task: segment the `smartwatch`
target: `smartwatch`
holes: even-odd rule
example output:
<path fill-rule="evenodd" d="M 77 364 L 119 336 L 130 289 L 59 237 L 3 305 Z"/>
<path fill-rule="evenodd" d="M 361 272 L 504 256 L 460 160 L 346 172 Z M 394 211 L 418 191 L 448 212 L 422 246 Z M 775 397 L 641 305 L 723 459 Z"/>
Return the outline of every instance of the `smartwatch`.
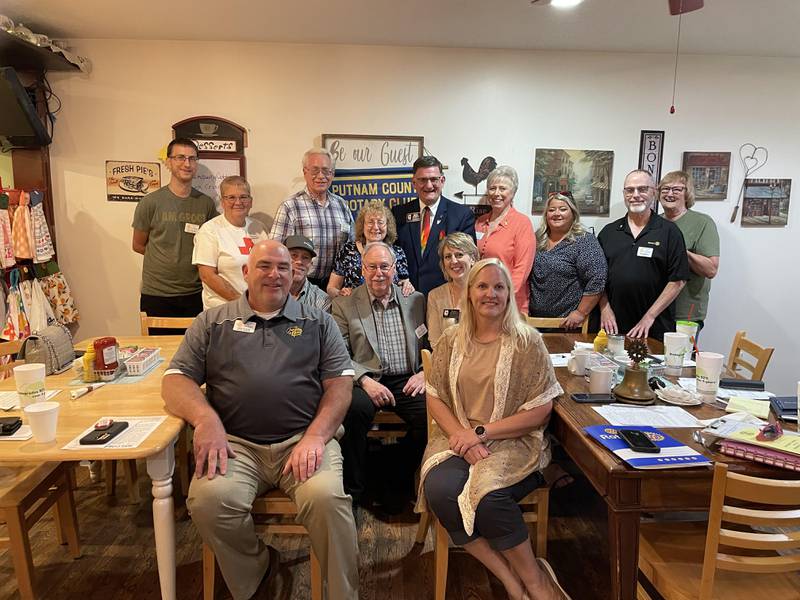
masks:
<path fill-rule="evenodd" d="M 487 434 L 484 426 L 482 425 L 478 425 L 474 430 L 476 434 L 482 442 L 486 441 L 487 437 Z"/>

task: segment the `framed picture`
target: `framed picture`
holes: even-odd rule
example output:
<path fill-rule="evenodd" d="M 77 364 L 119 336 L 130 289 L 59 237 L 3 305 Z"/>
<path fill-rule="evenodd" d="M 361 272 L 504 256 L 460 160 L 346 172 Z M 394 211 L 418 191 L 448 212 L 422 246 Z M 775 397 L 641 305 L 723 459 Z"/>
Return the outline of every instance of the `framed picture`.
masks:
<path fill-rule="evenodd" d="M 652 177 L 656 186 L 657 186 L 661 178 L 661 171 L 663 158 L 664 136 L 664 131 L 642 130 L 640 136 L 640 143 L 638 168 L 648 172 Z"/>
<path fill-rule="evenodd" d="M 791 186 L 791 179 L 782 179 L 746 179 L 744 185 L 743 202 L 741 218 L 741 226 L 746 227 L 783 227 L 787 226 Z"/>
<path fill-rule="evenodd" d="M 107 201 L 118 201 L 137 202 L 147 194 L 161 188 L 161 176 L 160 163 L 154 162 L 122 161 L 106 161 L 106 177 Z"/>
<path fill-rule="evenodd" d="M 362 174 L 370 172 L 377 172 L 389 170 L 410 169 L 416 160 L 423 155 L 424 138 L 420 136 L 396 136 L 341 134 L 321 134 L 322 146 L 330 151 L 333 156 L 337 171 L 357 171 Z"/>
<path fill-rule="evenodd" d="M 725 200 L 727 197 L 731 152 L 684 152 L 682 170 L 691 175 L 695 185 L 695 200 Z"/>
<path fill-rule="evenodd" d="M 608 216 L 610 204 L 610 188 L 612 177 L 614 152 L 609 150 L 589 150 L 543 149 L 535 150 L 532 213 L 537 215 L 542 213 L 548 194 L 561 191 L 570 191 L 582 215 Z"/>

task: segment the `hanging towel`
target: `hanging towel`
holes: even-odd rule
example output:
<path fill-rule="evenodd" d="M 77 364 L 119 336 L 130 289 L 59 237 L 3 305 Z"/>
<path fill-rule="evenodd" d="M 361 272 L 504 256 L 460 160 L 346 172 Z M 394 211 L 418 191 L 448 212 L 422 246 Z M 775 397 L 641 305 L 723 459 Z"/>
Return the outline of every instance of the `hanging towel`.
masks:
<path fill-rule="evenodd" d="M 11 267 L 15 265 L 13 245 L 11 231 L 11 222 L 8 210 L 9 204 L 9 196 L 4 193 L 0 195 L 0 265 L 3 269 Z"/>
<path fill-rule="evenodd" d="M 34 262 L 41 263 L 46 262 L 52 258 L 55 252 L 47 222 L 45 216 L 42 203 L 44 194 L 39 191 L 32 191 L 30 194 L 30 206 L 34 248 Z"/>
<path fill-rule="evenodd" d="M 22 192 L 20 195 L 19 205 L 13 214 L 12 235 L 15 257 L 23 259 L 33 259 L 33 248 L 31 219 L 30 208 L 30 195 L 26 192 Z"/>

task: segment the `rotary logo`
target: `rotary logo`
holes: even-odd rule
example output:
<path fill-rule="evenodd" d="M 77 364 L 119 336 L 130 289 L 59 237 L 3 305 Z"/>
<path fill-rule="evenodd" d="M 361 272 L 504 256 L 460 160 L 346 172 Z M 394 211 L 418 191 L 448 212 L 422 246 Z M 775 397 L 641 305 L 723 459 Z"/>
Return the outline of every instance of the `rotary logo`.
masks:
<path fill-rule="evenodd" d="M 657 432 L 643 432 L 648 438 L 649 439 L 654 442 L 659 442 L 664 440 L 665 436 Z"/>
<path fill-rule="evenodd" d="M 287 334 L 292 337 L 297 337 L 301 335 L 303 330 L 298 326 L 294 325 L 294 326 L 289 327 L 286 331 Z"/>
<path fill-rule="evenodd" d="M 617 429 L 611 428 L 606 428 L 605 430 L 604 428 L 604 433 L 608 434 L 609 435 L 617 435 Z"/>

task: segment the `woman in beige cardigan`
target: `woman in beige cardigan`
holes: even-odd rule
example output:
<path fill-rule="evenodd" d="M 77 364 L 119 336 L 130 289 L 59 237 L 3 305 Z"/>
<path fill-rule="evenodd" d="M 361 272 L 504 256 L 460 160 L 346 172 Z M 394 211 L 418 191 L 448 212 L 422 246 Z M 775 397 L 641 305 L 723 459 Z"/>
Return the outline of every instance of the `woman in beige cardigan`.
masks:
<path fill-rule="evenodd" d="M 433 363 L 426 387 L 428 411 L 435 421 L 423 460 L 418 510 L 432 510 L 456 544 L 461 545 L 498 577 L 513 600 L 562 598 L 566 596 L 545 561 L 534 557 L 526 526 L 517 502 L 544 482 L 539 470 L 549 463 L 549 450 L 544 432 L 554 399 L 562 392 L 540 334 L 525 323 L 516 306 L 509 271 L 496 257 L 479 261 L 471 269 L 462 303 L 460 326 L 447 329 L 434 347 Z"/>

